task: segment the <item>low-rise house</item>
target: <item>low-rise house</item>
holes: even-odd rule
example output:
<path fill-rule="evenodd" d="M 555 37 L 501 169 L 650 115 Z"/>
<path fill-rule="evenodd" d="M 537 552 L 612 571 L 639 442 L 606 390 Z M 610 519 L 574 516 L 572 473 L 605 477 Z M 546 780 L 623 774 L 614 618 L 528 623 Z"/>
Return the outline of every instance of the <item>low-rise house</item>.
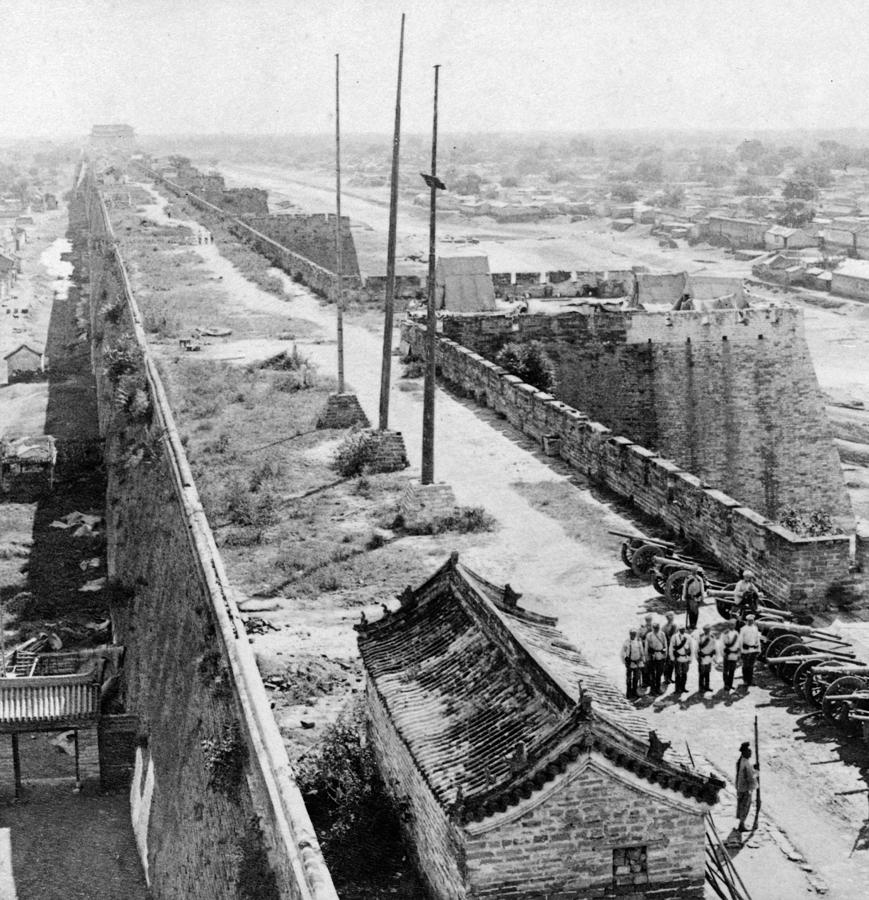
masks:
<path fill-rule="evenodd" d="M 764 242 L 766 247 L 771 250 L 787 249 L 799 249 L 816 246 L 818 242 L 816 237 L 799 228 L 793 228 L 774 224 L 764 235 Z"/>
<path fill-rule="evenodd" d="M 35 349 L 26 344 L 21 344 L 3 357 L 6 366 L 7 378 L 9 382 L 31 380 L 38 377 L 44 373 L 46 366 L 46 361 L 43 351 Z"/>
<path fill-rule="evenodd" d="M 831 293 L 842 296 L 863 300 L 869 300 L 869 260 L 846 259 L 832 272 L 831 283 Z"/>
<path fill-rule="evenodd" d="M 714 215 L 710 215 L 705 228 L 705 235 L 710 242 L 719 241 L 727 243 L 735 247 L 764 247 L 764 236 L 769 227 L 767 222 L 757 220 Z"/>
<path fill-rule="evenodd" d="M 853 217 L 835 219 L 829 224 L 824 227 L 822 234 L 824 250 L 834 253 L 838 252 L 856 257 L 858 253 L 858 245 L 864 248 L 864 253 L 866 246 L 866 237 L 869 233 L 869 221 Z M 863 240 L 859 239 L 863 235 Z"/>
<path fill-rule="evenodd" d="M 645 721 L 555 628 L 556 620 L 519 607 L 517 592 L 492 584 L 459 563 L 457 553 L 421 587 L 403 593 L 400 608 L 377 621 L 358 625 L 360 650 L 367 677 L 366 693 L 372 746 L 386 784 L 400 808 L 420 868 L 435 898 L 453 900 L 464 898 L 557 898 L 661 897 L 699 900 L 704 896 L 705 816 L 723 784 L 711 775 L 705 778 L 680 754 L 661 742 Z"/>
<path fill-rule="evenodd" d="M 0 439 L 0 492 L 14 495 L 39 494 L 53 487 L 57 453 L 55 439 L 49 435 L 30 435 L 18 437 L 8 437 Z"/>
<path fill-rule="evenodd" d="M 462 312 L 495 310 L 495 298 L 493 282 L 489 269 L 488 256 L 467 256 L 451 257 L 439 256 L 436 265 L 436 300 L 438 308 Z"/>

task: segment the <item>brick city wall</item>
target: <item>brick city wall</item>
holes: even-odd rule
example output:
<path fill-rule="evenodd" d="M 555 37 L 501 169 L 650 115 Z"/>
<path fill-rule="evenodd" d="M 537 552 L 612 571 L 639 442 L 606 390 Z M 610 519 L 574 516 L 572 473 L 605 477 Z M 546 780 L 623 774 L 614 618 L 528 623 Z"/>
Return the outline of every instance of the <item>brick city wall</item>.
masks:
<path fill-rule="evenodd" d="M 802 312 L 794 309 L 669 313 L 590 310 L 551 315 L 455 315 L 444 319 L 444 334 L 492 360 L 505 342 L 539 340 L 557 366 L 557 397 L 617 433 L 661 454 L 742 503 L 774 519 L 786 508 L 827 511 L 851 528 L 850 504 L 804 335 Z"/>
<path fill-rule="evenodd" d="M 668 526 L 672 531 L 698 543 L 733 574 L 749 566 L 757 572 L 762 588 L 776 599 L 796 608 L 818 608 L 846 597 L 853 603 L 863 584 L 850 571 L 850 537 L 845 535 L 816 538 L 799 538 L 724 493 L 704 486 L 700 479 L 628 438 L 622 437 L 567 404 L 524 383 L 474 351 L 445 337 L 438 337 L 437 357 L 443 379 L 505 417 L 512 425 L 541 443 L 544 435 L 560 435 L 560 456 L 590 479 L 605 486 Z M 408 321 L 403 328 L 403 338 L 416 356 L 424 356 L 423 327 Z"/>
<path fill-rule="evenodd" d="M 336 215 L 328 214 L 296 215 L 283 214 L 248 217 L 245 221 L 253 228 L 292 251 L 333 272 L 337 271 L 335 224 Z M 349 217 L 342 216 L 341 226 L 342 272 L 350 277 L 359 275 L 359 266 Z"/>
<path fill-rule="evenodd" d="M 370 679 L 367 688 L 367 707 L 371 745 L 386 787 L 397 807 L 402 810 L 402 823 L 415 857 L 417 867 L 428 883 L 433 896 L 439 900 L 458 900 L 467 896 L 463 863 L 462 839 L 458 829 L 448 818 L 436 800 L 388 715 Z"/>
<path fill-rule="evenodd" d="M 585 767 L 571 778 L 571 768 L 542 802 L 526 801 L 529 811 L 509 816 L 505 824 L 483 831 L 477 826 L 468 826 L 466 861 L 471 897 L 510 900 L 555 897 L 565 900 L 624 897 L 665 897 L 669 900 L 703 900 L 705 865 L 705 825 L 703 817 L 706 807 L 680 799 L 678 806 L 652 785 L 641 787 L 638 779 L 619 770 L 610 775 L 611 764 L 593 754 L 594 765 L 585 765 L 584 759 L 573 765 Z M 641 846 L 647 847 L 648 884 L 636 883 L 631 890 L 614 887 L 613 850 Z"/>
<path fill-rule="evenodd" d="M 268 192 L 258 188 L 232 188 L 219 190 L 205 190 L 198 193 L 208 202 L 218 207 L 231 216 L 268 216 Z"/>
<path fill-rule="evenodd" d="M 90 229 L 74 237 L 75 276 L 80 283 L 89 280 L 92 350 L 107 471 L 107 559 L 112 588 L 113 634 L 126 649 L 123 677 L 127 713 L 138 715 L 140 755 L 153 779 L 153 792 L 133 791 L 137 841 L 154 898 L 234 898 L 253 895 L 251 882 L 242 880 L 243 873 L 254 873 L 266 895 L 297 900 L 337 900 L 301 796 L 290 777 L 288 759 L 218 552 L 205 517 L 159 376 L 149 356 L 140 318 L 105 209 L 88 179 L 72 200 L 73 212 L 84 207 Z M 150 421 L 134 421 L 116 407 L 114 386 L 104 371 L 104 354 L 124 337 L 142 352 L 141 368 L 150 402 Z M 113 324 L 100 315 L 106 296 L 119 296 L 125 301 L 122 321 Z"/>

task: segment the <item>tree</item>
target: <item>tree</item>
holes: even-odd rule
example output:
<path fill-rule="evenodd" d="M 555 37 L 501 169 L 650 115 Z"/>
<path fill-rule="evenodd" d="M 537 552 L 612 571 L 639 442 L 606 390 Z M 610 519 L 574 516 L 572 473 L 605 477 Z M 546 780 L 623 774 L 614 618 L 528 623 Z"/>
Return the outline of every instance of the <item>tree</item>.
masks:
<path fill-rule="evenodd" d="M 634 169 L 634 177 L 641 182 L 660 182 L 663 178 L 663 168 L 660 159 L 652 159 L 641 160 Z"/>
<path fill-rule="evenodd" d="M 755 162 L 761 158 L 765 152 L 764 146 L 760 140 L 752 139 L 745 139 L 737 148 L 737 154 L 741 161 L 746 162 Z"/>
<path fill-rule="evenodd" d="M 519 179 L 515 176 L 504 176 L 500 182 L 503 188 L 512 188 L 517 187 L 519 183 Z"/>
<path fill-rule="evenodd" d="M 632 203 L 638 201 L 638 193 L 635 187 L 628 183 L 623 183 L 613 186 L 611 193 L 611 199 L 626 203 Z"/>
<path fill-rule="evenodd" d="M 663 189 L 661 199 L 662 205 L 666 207 L 679 208 L 682 204 L 685 197 L 685 188 L 681 185 L 668 185 Z"/>
<path fill-rule="evenodd" d="M 748 195 L 753 196 L 757 196 L 764 195 L 769 193 L 768 189 L 757 179 L 749 175 L 739 178 L 734 189 L 736 194 L 744 196 Z"/>
<path fill-rule="evenodd" d="M 829 166 L 824 162 L 817 160 L 813 160 L 796 168 L 794 173 L 796 178 L 813 182 L 819 188 L 825 188 L 831 186 L 834 180 Z"/>
<path fill-rule="evenodd" d="M 452 188 L 456 193 L 469 195 L 470 194 L 479 194 L 482 183 L 482 178 L 474 172 L 467 173 L 456 180 L 452 186 Z"/>
<path fill-rule="evenodd" d="M 540 341 L 532 341 L 524 344 L 516 343 L 507 343 L 496 356 L 495 362 L 512 374 L 541 391 L 549 393 L 553 392 L 556 386 L 556 372 L 554 364 L 547 354 L 543 345 Z"/>
<path fill-rule="evenodd" d="M 814 219 L 815 213 L 812 206 L 801 200 L 792 200 L 786 205 L 785 209 L 777 219 L 778 224 L 786 227 L 797 228 L 801 228 L 808 224 Z"/>
<path fill-rule="evenodd" d="M 782 195 L 785 200 L 807 200 L 811 201 L 817 199 L 818 187 L 814 181 L 804 178 L 794 178 L 786 181 L 783 188 Z"/>

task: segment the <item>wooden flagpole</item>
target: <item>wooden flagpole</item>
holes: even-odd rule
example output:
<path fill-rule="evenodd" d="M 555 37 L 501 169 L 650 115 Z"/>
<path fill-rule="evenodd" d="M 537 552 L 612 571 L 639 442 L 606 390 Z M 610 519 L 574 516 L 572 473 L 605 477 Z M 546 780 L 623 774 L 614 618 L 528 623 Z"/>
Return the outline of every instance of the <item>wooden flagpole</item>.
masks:
<path fill-rule="evenodd" d="M 336 275 L 337 339 L 338 379 L 338 393 L 342 395 L 345 391 L 344 366 L 343 326 L 343 273 L 341 219 L 341 182 L 340 149 L 340 58 L 338 53 L 335 57 L 336 62 L 335 79 L 336 91 L 335 100 L 336 122 L 336 224 L 335 228 L 336 240 Z"/>

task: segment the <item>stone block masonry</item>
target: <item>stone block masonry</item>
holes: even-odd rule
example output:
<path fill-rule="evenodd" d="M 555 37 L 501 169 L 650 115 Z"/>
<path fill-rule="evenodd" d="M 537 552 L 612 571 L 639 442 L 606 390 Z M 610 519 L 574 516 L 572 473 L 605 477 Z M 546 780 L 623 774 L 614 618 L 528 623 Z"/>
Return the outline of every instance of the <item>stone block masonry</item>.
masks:
<path fill-rule="evenodd" d="M 473 350 L 446 337 L 438 337 L 437 358 L 443 378 L 465 394 L 505 416 L 512 425 L 538 441 L 549 435 L 561 436 L 560 455 L 577 470 L 632 502 L 637 508 L 663 522 L 677 534 L 696 542 L 734 574 L 749 566 L 757 572 L 762 588 L 771 596 L 796 609 L 818 608 L 846 597 L 859 602 L 864 577 L 851 571 L 850 537 L 845 534 L 819 538 L 799 538 L 728 495 L 711 488 L 673 462 L 624 437 L 553 396 L 539 392 Z M 424 328 L 408 321 L 403 328 L 403 338 L 415 355 L 423 355 Z M 858 559 L 869 559 L 868 540 L 857 536 Z"/>
<path fill-rule="evenodd" d="M 804 337 L 802 311 L 793 309 L 660 313 L 590 310 L 553 315 L 455 315 L 444 319 L 444 335 L 492 360 L 507 342 L 540 341 L 557 366 L 557 398 L 632 441 L 674 460 L 678 466 L 773 520 L 786 508 L 828 511 L 847 530 L 853 530 L 853 519 L 837 452 L 832 441 L 823 402 Z"/>
<path fill-rule="evenodd" d="M 126 648 L 123 675 L 127 713 L 137 716 L 136 754 L 143 774 L 131 791 L 137 840 L 154 899 L 229 900 L 262 896 L 284 900 L 338 900 L 299 791 L 291 779 L 289 764 L 225 571 L 202 507 L 161 381 L 149 354 L 141 320 L 105 208 L 90 178 L 85 175 L 73 196 L 71 220 L 84 209 L 88 227 L 74 238 L 78 280 L 91 280 L 90 336 L 107 472 L 107 564 L 111 581 L 113 634 Z M 106 351 L 132 345 L 140 356 L 138 375 L 149 400 L 148 415 L 133 419 L 115 403 L 116 387 L 106 372 Z M 106 292 L 124 299 L 120 321 L 110 323 L 101 313 Z M 261 885 L 255 894 L 249 878 Z"/>
<path fill-rule="evenodd" d="M 315 427 L 319 429 L 343 429 L 358 425 L 364 428 L 369 427 L 369 422 L 356 395 L 352 393 L 335 393 L 328 396 L 326 405 L 319 417 Z"/>
<path fill-rule="evenodd" d="M 250 226 L 290 250 L 333 272 L 337 272 L 336 243 L 336 216 L 331 214 L 293 215 L 284 214 L 248 217 L 244 219 Z M 342 270 L 347 277 L 359 276 L 359 266 L 349 218 L 342 216 L 341 227 L 342 257 Z"/>

